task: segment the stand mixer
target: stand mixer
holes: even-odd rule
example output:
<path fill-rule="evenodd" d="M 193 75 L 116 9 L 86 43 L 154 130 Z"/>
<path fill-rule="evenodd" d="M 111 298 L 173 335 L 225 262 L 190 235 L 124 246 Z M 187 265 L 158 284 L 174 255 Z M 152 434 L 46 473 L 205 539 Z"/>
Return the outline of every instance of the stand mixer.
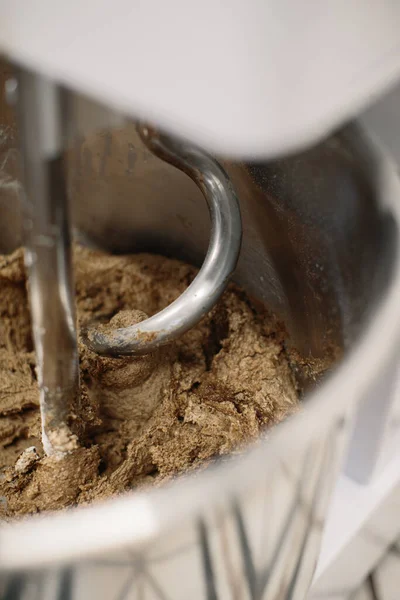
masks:
<path fill-rule="evenodd" d="M 70 229 L 61 153 L 74 134 L 112 122 L 117 114 L 87 102 L 86 110 L 79 110 L 79 95 L 64 90 L 60 83 L 96 95 L 97 99 L 135 116 L 153 117 L 160 126 L 190 138 L 212 150 L 242 157 L 270 157 L 312 143 L 390 83 L 400 69 L 398 43 L 394 26 L 396 9 L 371 0 L 366 10 L 358 1 L 337 3 L 333 14 L 323 11 L 314 1 L 311 6 L 256 2 L 248 14 L 244 2 L 235 2 L 230 18 L 222 20 L 219 6 L 209 6 L 213 19 L 207 21 L 207 51 L 195 41 L 203 23 L 190 27 L 190 12 L 177 1 L 163 8 L 150 2 L 132 6 L 124 0 L 115 5 L 72 2 L 60 9 L 47 0 L 30 3 L 28 7 L 21 1 L 3 1 L 0 6 L 0 47 L 4 53 L 24 66 L 16 79 L 7 81 L 6 90 L 10 102 L 18 105 L 25 187 L 23 227 L 29 273 L 33 329 L 38 368 L 45 452 L 62 452 L 75 444 L 65 426 L 78 394 L 78 357 L 71 286 Z M 197 280 L 177 303 L 143 323 L 114 333 L 113 340 L 93 331 L 84 336 L 92 351 L 115 356 L 146 353 L 171 340 L 199 321 L 218 299 L 238 259 L 241 233 L 240 216 L 234 189 L 216 162 L 198 149 L 139 126 L 140 134 L 151 151 L 189 174 L 204 192 L 212 214 L 211 245 Z M 310 47 L 313 61 L 305 61 L 299 81 L 297 64 Z M 221 74 L 218 45 L 230 49 Z M 311 11 L 317 27 L 301 29 Z M 183 89 L 174 65 L 179 65 L 186 78 Z M 330 38 L 339 33 L 334 54 L 328 46 Z M 147 48 L 149 27 L 158 42 Z M 315 45 L 323 38 L 324 52 L 314 52 Z M 195 36 L 188 48 L 185 43 L 188 30 Z M 341 61 L 351 43 L 351 60 Z M 373 44 L 363 29 L 374 34 Z M 320 81 L 328 76 L 329 87 Z M 361 29 L 364 35 L 354 42 Z M 205 6 L 201 18 L 209 12 Z"/>
<path fill-rule="evenodd" d="M 188 5 L 178 0 L 171 3 L 87 2 L 83 5 L 75 0 L 59 7 L 48 0 L 26 3 L 21 0 L 1 0 L 0 5 L 0 51 L 16 65 L 16 77 L 8 81 L 6 91 L 9 101 L 17 106 L 23 165 L 23 227 L 30 286 L 30 301 L 40 389 L 44 449 L 47 454 L 65 455 L 79 443 L 69 428 L 69 420 L 79 396 L 78 364 L 70 263 L 71 229 L 68 218 L 67 194 L 61 155 L 74 137 L 122 122 L 127 117 L 141 120 L 136 131 L 151 152 L 190 175 L 207 200 L 211 217 L 211 234 L 207 256 L 197 278 L 177 302 L 148 320 L 105 338 L 94 328 L 85 332 L 85 341 L 93 351 L 113 356 L 143 354 L 175 338 L 199 321 L 218 299 L 236 265 L 240 249 L 242 227 L 239 207 L 244 193 L 234 175 L 208 154 L 247 160 L 276 159 L 312 145 L 355 114 L 392 84 L 400 74 L 400 57 L 397 29 L 400 11 L 396 4 L 368 1 L 339 2 L 329 9 L 316 2 L 305 4 L 253 2 L 251 9 L 243 2 L 235 1 L 228 16 L 225 7 L 208 0 L 194 16 Z M 252 163 L 252 173 L 256 179 L 257 165 Z"/>

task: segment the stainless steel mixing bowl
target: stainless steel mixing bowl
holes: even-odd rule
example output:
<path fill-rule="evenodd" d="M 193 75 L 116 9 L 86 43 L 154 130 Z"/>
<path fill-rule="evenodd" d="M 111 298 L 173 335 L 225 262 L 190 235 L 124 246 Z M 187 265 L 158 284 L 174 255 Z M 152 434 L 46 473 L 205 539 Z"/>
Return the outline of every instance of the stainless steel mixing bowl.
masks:
<path fill-rule="evenodd" d="M 328 500 L 356 413 L 371 388 L 377 395 L 384 378 L 390 377 L 399 347 L 400 264 L 399 260 L 400 186 L 393 166 L 376 145 L 355 125 L 349 125 L 317 146 L 298 155 L 266 163 L 240 164 L 222 161 L 235 186 L 241 205 L 244 225 L 243 246 L 235 278 L 254 298 L 267 304 L 284 319 L 289 333 L 288 344 L 297 374 L 305 389 L 303 411 L 271 432 L 269 438 L 242 456 L 217 465 L 196 476 L 185 477 L 158 490 L 129 494 L 96 506 L 73 510 L 0 527 L 0 563 L 4 598 L 105 598 L 218 599 L 304 599 L 315 568 Z M 195 185 L 182 173 L 154 158 L 139 141 L 132 124 L 78 141 L 68 154 L 70 196 L 73 202 L 74 224 L 79 236 L 112 252 L 153 251 L 201 264 L 207 244 L 209 227 L 206 205 Z M 4 251 L 10 251 L 19 241 L 16 228 L 17 184 L 4 186 L 0 192 L 1 207 L 0 238 Z M 2 148 L 8 159 L 2 171 L 12 172 L 13 151 Z"/>

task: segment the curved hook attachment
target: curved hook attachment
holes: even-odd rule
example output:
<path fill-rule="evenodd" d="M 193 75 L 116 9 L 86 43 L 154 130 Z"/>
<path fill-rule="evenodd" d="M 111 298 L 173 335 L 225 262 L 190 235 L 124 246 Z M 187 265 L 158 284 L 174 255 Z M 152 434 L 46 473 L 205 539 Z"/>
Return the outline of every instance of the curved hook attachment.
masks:
<path fill-rule="evenodd" d="M 140 355 L 147 354 L 177 338 L 198 323 L 210 310 L 221 296 L 236 265 L 240 250 L 242 229 L 238 200 L 228 177 L 218 163 L 206 153 L 184 141 L 162 134 L 145 125 L 140 125 L 137 130 L 141 138 L 146 145 L 155 155 L 185 172 L 200 188 L 207 202 L 211 219 L 211 232 L 209 246 L 205 260 L 197 276 L 181 296 L 163 310 L 148 319 L 129 327 L 115 329 L 110 333 L 101 332 L 95 329 L 89 329 L 84 334 L 84 341 L 91 350 L 101 355 L 113 356 Z"/>

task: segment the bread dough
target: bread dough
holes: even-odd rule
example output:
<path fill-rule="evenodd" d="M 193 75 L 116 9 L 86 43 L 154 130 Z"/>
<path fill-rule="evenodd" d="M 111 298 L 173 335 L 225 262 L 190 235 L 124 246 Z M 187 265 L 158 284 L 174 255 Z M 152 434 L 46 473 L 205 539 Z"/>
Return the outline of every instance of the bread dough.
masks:
<path fill-rule="evenodd" d="M 269 427 L 279 422 L 298 408 L 298 391 L 284 348 L 284 329 L 268 311 L 254 308 L 244 291 L 232 284 L 212 311 L 195 327 L 175 342 L 146 357 L 102 358 L 89 351 L 80 341 L 81 404 L 75 424 L 81 446 L 61 460 L 44 456 L 40 438 L 40 421 L 37 386 L 22 249 L 11 255 L 0 257 L 0 460 L 4 468 L 0 477 L 0 494 L 7 499 L 1 504 L 2 516 L 6 518 L 82 504 L 149 484 L 158 485 L 182 473 L 205 467 L 221 456 L 240 451 Z M 103 323 L 103 327 L 121 327 L 137 322 L 167 306 L 185 290 L 196 274 L 196 268 L 182 262 L 155 255 L 112 256 L 77 246 L 74 253 L 78 327 L 95 321 Z"/>

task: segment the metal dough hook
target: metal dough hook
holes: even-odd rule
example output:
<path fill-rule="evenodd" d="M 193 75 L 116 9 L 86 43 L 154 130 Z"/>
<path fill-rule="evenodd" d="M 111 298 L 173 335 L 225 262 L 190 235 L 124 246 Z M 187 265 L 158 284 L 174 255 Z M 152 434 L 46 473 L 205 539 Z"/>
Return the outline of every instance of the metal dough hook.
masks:
<path fill-rule="evenodd" d="M 199 187 L 206 199 L 211 216 L 211 232 L 208 252 L 199 273 L 191 284 L 180 297 L 159 313 L 139 323 L 129 327 L 116 329 L 110 333 L 104 333 L 94 329 L 87 330 L 84 334 L 83 338 L 88 347 L 99 354 L 109 356 L 140 355 L 148 353 L 177 338 L 196 324 L 207 314 L 221 296 L 236 265 L 241 245 L 241 219 L 238 201 L 229 179 L 219 164 L 206 153 L 184 141 L 162 134 L 145 125 L 140 125 L 137 130 L 141 138 L 147 146 L 155 155 L 185 172 Z"/>

